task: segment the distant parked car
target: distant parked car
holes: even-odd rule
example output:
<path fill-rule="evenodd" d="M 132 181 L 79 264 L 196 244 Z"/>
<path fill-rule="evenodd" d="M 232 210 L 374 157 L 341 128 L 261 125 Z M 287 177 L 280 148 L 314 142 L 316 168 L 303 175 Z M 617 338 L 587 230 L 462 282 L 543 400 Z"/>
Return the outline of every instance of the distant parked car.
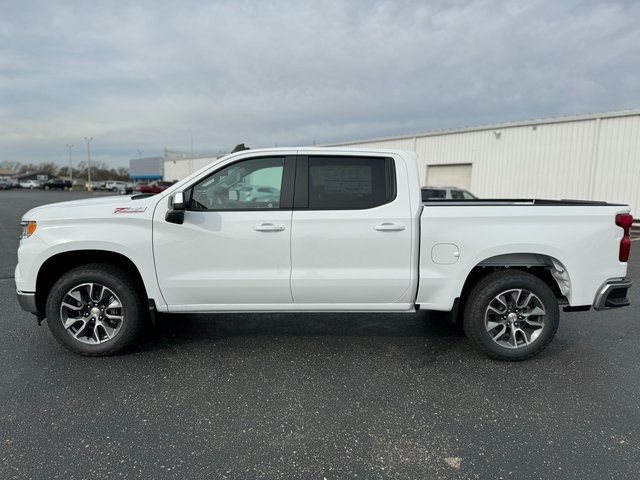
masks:
<path fill-rule="evenodd" d="M 20 187 L 26 189 L 36 189 L 40 188 L 41 184 L 42 183 L 37 180 L 24 180 L 19 182 Z"/>
<path fill-rule="evenodd" d="M 421 187 L 422 201 L 444 199 L 455 199 L 466 200 L 477 199 L 476 196 L 466 190 L 455 187 Z"/>
<path fill-rule="evenodd" d="M 121 181 L 108 181 L 105 185 L 105 190 L 108 190 L 114 192 L 124 192 L 126 188 L 127 184 L 127 182 Z"/>
<path fill-rule="evenodd" d="M 0 190 L 8 190 L 12 188 L 13 188 L 13 183 L 10 177 L 8 177 L 2 176 L 4 177 L 0 177 Z"/>
<path fill-rule="evenodd" d="M 67 190 L 72 187 L 72 183 L 68 180 L 57 178 L 53 178 L 48 180 L 41 185 L 44 190 L 49 190 L 53 189 L 58 190 Z"/>
<path fill-rule="evenodd" d="M 126 194 L 132 194 L 135 190 L 136 184 L 133 182 L 127 182 L 125 187 L 124 192 Z"/>
<path fill-rule="evenodd" d="M 145 185 L 140 185 L 135 189 L 141 193 L 150 193 L 155 194 L 159 193 L 163 191 L 172 185 L 173 185 L 173 182 L 161 181 L 155 181 Z"/>

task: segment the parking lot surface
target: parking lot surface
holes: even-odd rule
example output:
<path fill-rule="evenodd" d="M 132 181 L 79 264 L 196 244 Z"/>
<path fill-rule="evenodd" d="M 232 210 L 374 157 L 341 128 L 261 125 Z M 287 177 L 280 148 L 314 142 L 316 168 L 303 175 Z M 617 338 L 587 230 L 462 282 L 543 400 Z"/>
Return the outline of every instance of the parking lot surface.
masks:
<path fill-rule="evenodd" d="M 522 363 L 497 363 L 473 351 L 468 341 L 446 322 L 427 314 L 264 314 L 182 315 L 162 319 L 133 352 L 110 358 L 83 358 L 58 347 L 45 325 L 38 327 L 33 317 L 18 308 L 12 279 L 20 215 L 35 205 L 92 195 L 78 192 L 0 191 L 0 367 L 0 478 L 270 478 L 332 479 L 409 478 L 507 478 L 639 478 L 640 472 L 640 297 L 638 284 L 632 291 L 632 306 L 618 311 L 563 314 L 557 338 L 539 357 Z M 629 274 L 637 284 L 640 278 L 640 242 L 634 242 Z"/>

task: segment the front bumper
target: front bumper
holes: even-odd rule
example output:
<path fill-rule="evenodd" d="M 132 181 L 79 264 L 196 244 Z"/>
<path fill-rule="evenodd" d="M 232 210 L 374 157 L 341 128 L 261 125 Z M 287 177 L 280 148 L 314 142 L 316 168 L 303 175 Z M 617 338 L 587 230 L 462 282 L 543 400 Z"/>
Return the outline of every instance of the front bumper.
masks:
<path fill-rule="evenodd" d="M 630 305 L 630 301 L 628 297 L 628 290 L 632 285 L 632 281 L 628 278 L 624 278 L 620 279 L 612 279 L 608 280 L 601 286 L 596 295 L 593 306 L 595 310 L 602 310 L 622 307 Z"/>
<path fill-rule="evenodd" d="M 36 298 L 35 293 L 23 292 L 17 289 L 17 294 L 18 302 L 21 308 L 26 311 L 35 315 L 37 315 Z"/>

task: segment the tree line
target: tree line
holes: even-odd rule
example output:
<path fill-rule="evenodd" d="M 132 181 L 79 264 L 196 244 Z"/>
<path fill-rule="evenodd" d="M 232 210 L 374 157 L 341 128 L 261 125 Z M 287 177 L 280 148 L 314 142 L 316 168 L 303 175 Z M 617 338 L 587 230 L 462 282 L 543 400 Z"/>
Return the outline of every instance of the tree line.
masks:
<path fill-rule="evenodd" d="M 38 164 L 30 163 L 23 163 L 11 161 L 4 161 L 0 163 L 0 168 L 10 170 L 17 174 L 22 174 L 36 172 L 40 172 L 51 177 L 69 177 L 69 166 L 60 166 L 54 163 L 42 163 Z M 129 170 L 125 167 L 110 168 L 107 164 L 100 162 L 91 162 L 91 177 L 92 181 L 116 180 L 120 180 L 124 181 L 129 180 Z M 88 174 L 86 161 L 80 161 L 72 170 L 74 180 L 86 180 Z"/>

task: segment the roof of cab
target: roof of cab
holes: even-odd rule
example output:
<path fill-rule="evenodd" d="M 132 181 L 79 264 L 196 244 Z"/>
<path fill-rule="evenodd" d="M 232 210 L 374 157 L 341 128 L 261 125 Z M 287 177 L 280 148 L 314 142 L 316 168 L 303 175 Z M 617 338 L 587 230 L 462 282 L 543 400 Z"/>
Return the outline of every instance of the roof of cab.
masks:
<path fill-rule="evenodd" d="M 308 153 L 335 153 L 339 152 L 343 154 L 354 153 L 389 154 L 393 154 L 415 156 L 416 152 L 398 149 L 380 148 L 348 147 L 326 147 L 304 146 L 298 147 L 277 147 L 267 148 L 249 149 L 239 150 L 228 155 L 240 155 L 268 153 L 287 153 L 296 154 L 301 152 Z"/>

